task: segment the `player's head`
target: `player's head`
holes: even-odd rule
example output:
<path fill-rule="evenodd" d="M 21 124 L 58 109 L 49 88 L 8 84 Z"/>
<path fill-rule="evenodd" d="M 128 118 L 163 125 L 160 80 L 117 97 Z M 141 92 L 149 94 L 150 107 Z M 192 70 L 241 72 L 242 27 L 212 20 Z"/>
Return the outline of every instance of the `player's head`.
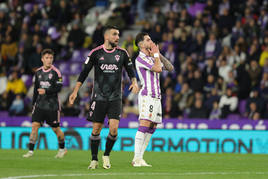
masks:
<path fill-rule="evenodd" d="M 104 41 L 109 43 L 112 47 L 116 47 L 118 45 L 119 39 L 119 29 L 117 27 L 113 26 L 106 26 L 103 31 L 104 39 Z"/>
<path fill-rule="evenodd" d="M 43 63 L 43 66 L 46 68 L 50 68 L 52 65 L 54 57 L 54 53 L 53 50 L 49 49 L 44 49 L 41 53 L 41 59 Z"/>
<path fill-rule="evenodd" d="M 140 51 L 142 49 L 150 49 L 152 41 L 148 33 L 144 32 L 139 32 L 141 33 L 138 33 L 135 40 L 135 44 L 139 47 Z"/>

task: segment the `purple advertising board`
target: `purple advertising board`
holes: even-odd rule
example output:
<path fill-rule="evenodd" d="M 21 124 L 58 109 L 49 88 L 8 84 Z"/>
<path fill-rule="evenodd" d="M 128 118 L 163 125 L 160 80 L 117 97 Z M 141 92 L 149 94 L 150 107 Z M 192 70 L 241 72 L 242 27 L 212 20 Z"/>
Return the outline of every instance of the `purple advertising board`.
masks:
<path fill-rule="evenodd" d="M 256 120 L 241 119 L 237 120 L 233 119 L 219 120 L 197 119 L 185 119 L 181 120 L 175 119 L 163 119 L 163 123 L 157 126 L 159 128 L 172 129 L 211 129 L 234 130 L 268 130 L 268 120 L 260 120 L 254 121 Z M 0 117 L 0 127 L 10 126 L 31 127 L 31 117 Z M 84 118 L 70 117 L 61 117 L 61 127 L 91 127 L 92 123 L 88 121 Z M 119 128 L 138 128 L 138 118 L 121 118 Z M 107 128 L 107 121 L 106 119 L 105 124 Z M 46 123 L 43 127 L 47 127 Z"/>

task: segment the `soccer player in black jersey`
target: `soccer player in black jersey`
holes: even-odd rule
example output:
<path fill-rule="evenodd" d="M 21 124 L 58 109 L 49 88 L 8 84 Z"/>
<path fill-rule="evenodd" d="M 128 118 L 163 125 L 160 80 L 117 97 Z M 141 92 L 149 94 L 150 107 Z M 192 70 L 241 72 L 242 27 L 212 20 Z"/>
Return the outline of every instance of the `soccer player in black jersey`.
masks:
<path fill-rule="evenodd" d="M 60 106 L 58 98 L 58 93 L 60 92 L 62 85 L 62 77 L 60 72 L 57 68 L 52 65 L 54 56 L 54 52 L 50 49 L 44 49 L 41 53 L 41 59 L 43 63 L 42 67 L 36 70 L 35 76 L 34 89 L 33 101 L 32 122 L 32 129 L 30 137 L 29 147 L 29 151 L 23 156 L 25 158 L 32 157 L 35 143 L 38 137 L 38 131 L 44 122 L 44 121 L 51 126 L 56 135 L 58 139 L 59 145 L 59 150 L 55 158 L 63 158 L 67 151 L 64 146 L 65 146 L 64 134 L 61 130 L 59 126 L 60 122 Z"/>
<path fill-rule="evenodd" d="M 104 44 L 92 50 L 89 54 L 85 62 L 84 68 L 79 77 L 73 92 L 70 96 L 69 99 L 70 104 L 73 104 L 79 90 L 92 68 L 94 67 L 94 88 L 92 94 L 92 100 L 88 120 L 93 121 L 93 130 L 90 138 L 91 148 L 92 160 L 88 168 L 93 169 L 97 168 L 98 164 L 98 149 L 100 141 L 100 133 L 102 129 L 105 117 L 107 114 L 109 121 L 109 134 L 107 138 L 105 151 L 103 157 L 103 167 L 108 170 L 111 166 L 109 156 L 113 146 L 117 138 L 117 133 L 122 107 L 122 94 L 121 87 L 122 69 L 125 68 L 132 82 L 129 89 L 134 93 L 138 93 L 138 86 L 134 71 L 133 65 L 129 57 L 127 51 L 117 46 L 119 41 L 119 31 L 116 27 L 108 26 L 104 30 Z"/>

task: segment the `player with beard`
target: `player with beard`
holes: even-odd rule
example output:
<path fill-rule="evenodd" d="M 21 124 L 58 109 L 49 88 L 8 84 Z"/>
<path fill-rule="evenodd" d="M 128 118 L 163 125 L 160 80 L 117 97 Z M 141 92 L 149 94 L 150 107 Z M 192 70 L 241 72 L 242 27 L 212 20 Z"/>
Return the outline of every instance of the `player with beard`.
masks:
<path fill-rule="evenodd" d="M 72 93 L 69 98 L 70 104 L 73 104 L 79 90 L 92 68 L 94 67 L 94 85 L 92 95 L 92 99 L 89 114 L 87 119 L 93 122 L 93 128 L 90 141 L 92 159 L 88 169 L 96 169 L 98 166 L 98 150 L 100 142 L 100 133 L 102 129 L 105 117 L 107 115 L 109 122 L 109 133 L 107 137 L 105 151 L 102 157 L 103 163 L 103 168 L 108 169 L 111 167 L 109 156 L 112 149 L 117 138 L 117 134 L 122 108 L 122 94 L 121 87 L 122 69 L 125 68 L 132 83 L 129 88 L 134 93 L 138 93 L 138 87 L 132 62 L 128 55 L 127 51 L 117 46 L 119 41 L 119 29 L 113 26 L 107 26 L 104 30 L 104 44 L 91 50 L 85 62 L 84 68 L 79 77 Z"/>
<path fill-rule="evenodd" d="M 139 107 L 139 127 L 135 137 L 135 145 L 134 158 L 131 164 L 135 167 L 150 166 L 143 158 L 143 155 L 146 149 L 152 135 L 155 131 L 158 123 L 159 125 L 162 121 L 162 112 L 161 99 L 160 78 L 160 74 L 163 68 L 171 73 L 174 69 L 173 65 L 163 56 L 160 54 L 158 46 L 152 41 L 150 37 L 147 33 L 142 32 L 137 34 L 135 42 L 139 49 L 139 54 L 136 60 L 136 67 L 138 74 L 142 87 L 139 93 L 138 99 Z"/>

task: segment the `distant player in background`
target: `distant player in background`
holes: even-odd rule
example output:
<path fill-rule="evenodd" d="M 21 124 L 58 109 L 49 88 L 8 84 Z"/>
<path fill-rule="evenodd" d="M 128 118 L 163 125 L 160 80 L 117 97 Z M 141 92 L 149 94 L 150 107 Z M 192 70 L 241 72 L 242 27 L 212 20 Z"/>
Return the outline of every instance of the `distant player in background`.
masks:
<path fill-rule="evenodd" d="M 62 77 L 60 72 L 57 68 L 52 65 L 54 57 L 54 52 L 50 49 L 44 49 L 41 53 L 41 59 L 43 63 L 42 67 L 36 70 L 35 76 L 34 89 L 33 101 L 32 122 L 32 129 L 30 137 L 29 147 L 29 151 L 23 156 L 25 158 L 32 157 L 34 153 L 34 148 L 36 141 L 38 137 L 38 131 L 45 121 L 51 126 L 56 135 L 58 139 L 59 146 L 59 150 L 55 158 L 62 158 L 68 152 L 65 148 L 65 143 L 64 134 L 61 130 L 59 126 L 60 126 L 60 106 L 58 98 L 58 94 L 62 87 Z"/>
<path fill-rule="evenodd" d="M 165 57 L 160 54 L 158 46 L 154 43 L 152 41 L 150 37 L 147 33 L 142 32 L 136 35 L 136 44 L 139 48 L 139 54 L 136 60 L 136 67 L 138 74 L 142 87 L 139 93 L 138 99 L 139 105 L 139 127 L 135 139 L 135 151 L 134 158 L 132 164 L 134 167 L 149 166 L 143 158 L 143 155 L 146 149 L 152 135 L 155 131 L 158 124 L 162 123 L 162 112 L 161 101 L 160 78 L 160 74 L 162 71 L 162 67 L 170 72 L 174 70 L 173 66 Z"/>
<path fill-rule="evenodd" d="M 88 119 L 93 122 L 93 128 L 90 140 L 92 160 L 88 168 L 91 169 L 96 169 L 98 166 L 98 150 L 100 142 L 100 133 L 102 129 L 105 117 L 107 115 L 109 122 L 109 134 L 106 141 L 106 145 L 104 155 L 102 156 L 103 164 L 103 168 L 108 169 L 112 166 L 111 165 L 109 156 L 112 149 L 117 138 L 118 127 L 122 109 L 122 96 L 121 83 L 123 66 L 125 68 L 132 83 L 129 88 L 134 93 L 138 93 L 138 87 L 132 62 L 125 50 L 117 46 L 119 41 L 119 30 L 113 26 L 107 26 L 104 30 L 104 44 L 91 50 L 85 62 L 84 68 L 79 77 L 73 92 L 70 96 L 69 99 L 70 104 L 73 104 L 79 90 L 92 68 L 94 67 L 94 88 L 92 94 L 92 99 Z"/>

